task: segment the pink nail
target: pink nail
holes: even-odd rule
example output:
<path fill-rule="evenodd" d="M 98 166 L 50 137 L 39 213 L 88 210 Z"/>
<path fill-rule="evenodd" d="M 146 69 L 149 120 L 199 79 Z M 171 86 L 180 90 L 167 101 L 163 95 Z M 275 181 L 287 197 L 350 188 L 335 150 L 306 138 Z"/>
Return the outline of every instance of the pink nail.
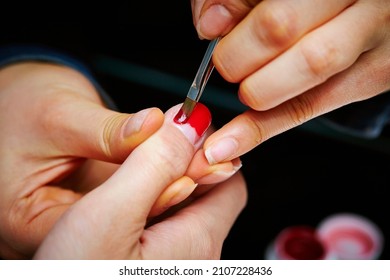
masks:
<path fill-rule="evenodd" d="M 222 162 L 225 160 L 232 158 L 236 153 L 238 149 L 238 143 L 236 139 L 232 137 L 227 137 L 219 140 L 215 143 L 214 143 L 209 147 L 205 150 L 205 155 L 210 165 L 211 165 Z"/>

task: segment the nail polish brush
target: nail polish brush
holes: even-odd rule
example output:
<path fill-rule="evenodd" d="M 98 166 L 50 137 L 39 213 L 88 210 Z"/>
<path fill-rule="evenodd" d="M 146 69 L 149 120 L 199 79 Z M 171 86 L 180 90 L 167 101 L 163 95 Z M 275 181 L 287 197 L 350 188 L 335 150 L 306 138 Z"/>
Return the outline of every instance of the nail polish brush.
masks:
<path fill-rule="evenodd" d="M 181 108 L 175 118 L 176 123 L 185 123 L 190 116 L 201 96 L 203 92 L 207 82 L 214 68 L 214 65 L 212 61 L 212 55 L 216 46 L 220 39 L 220 37 L 212 40 L 209 44 L 193 82 L 189 90 L 186 98 Z"/>

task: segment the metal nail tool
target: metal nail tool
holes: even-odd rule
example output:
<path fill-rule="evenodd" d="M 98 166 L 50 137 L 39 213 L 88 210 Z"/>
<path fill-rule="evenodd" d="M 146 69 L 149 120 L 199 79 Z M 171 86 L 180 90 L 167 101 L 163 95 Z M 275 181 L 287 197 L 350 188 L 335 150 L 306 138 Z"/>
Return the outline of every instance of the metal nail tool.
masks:
<path fill-rule="evenodd" d="M 207 82 L 214 68 L 214 65 L 212 61 L 212 55 L 216 46 L 220 39 L 219 37 L 210 42 L 197 72 L 194 80 L 189 90 L 186 98 L 181 108 L 181 110 L 183 113 L 181 117 L 178 121 L 182 123 L 186 122 L 186 121 L 190 116 L 195 106 L 199 100 L 203 92 Z"/>

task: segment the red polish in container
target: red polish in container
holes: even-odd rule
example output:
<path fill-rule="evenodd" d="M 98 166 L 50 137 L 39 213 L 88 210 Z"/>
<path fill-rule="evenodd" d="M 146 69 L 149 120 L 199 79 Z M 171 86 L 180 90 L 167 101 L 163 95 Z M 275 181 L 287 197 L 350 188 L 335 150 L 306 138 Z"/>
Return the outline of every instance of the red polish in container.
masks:
<path fill-rule="evenodd" d="M 303 226 L 291 226 L 281 231 L 267 248 L 265 258 L 271 260 L 322 260 L 327 259 L 350 260 L 371 260 L 379 258 L 383 250 L 384 238 L 383 234 L 379 227 L 373 222 L 367 218 L 357 214 L 349 213 L 339 213 L 330 216 L 321 221 L 317 227 Z"/>
<path fill-rule="evenodd" d="M 325 245 L 320 239 L 315 228 L 304 225 L 294 226 L 286 228 L 279 233 L 272 244 L 269 247 L 266 254 L 266 259 L 275 260 L 319 260 L 331 258 Z"/>

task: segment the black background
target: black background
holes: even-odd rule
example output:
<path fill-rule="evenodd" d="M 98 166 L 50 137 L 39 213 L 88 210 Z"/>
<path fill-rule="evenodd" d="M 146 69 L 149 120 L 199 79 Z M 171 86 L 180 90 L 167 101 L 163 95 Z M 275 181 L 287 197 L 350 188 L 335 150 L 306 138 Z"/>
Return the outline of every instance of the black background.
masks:
<path fill-rule="evenodd" d="M 292 225 L 304 224 L 316 227 L 321 220 L 334 213 L 349 212 L 362 215 L 370 219 L 380 227 L 385 237 L 385 248 L 380 258 L 389 259 L 389 250 L 386 242 L 389 235 L 389 153 L 384 152 L 369 141 L 364 145 L 358 145 L 353 141 L 347 141 L 300 128 L 296 128 L 270 139 L 242 157 L 242 169 L 248 184 L 249 198 L 248 205 L 238 219 L 224 245 L 221 259 L 263 259 L 266 247 L 281 230 Z M 45 6 L 37 4 L 17 4 L 4 8 L 1 22 L 1 43 L 36 43 L 56 48 L 72 55 L 89 65 L 98 80 L 118 105 L 121 111 L 133 112 L 146 107 L 157 106 L 164 110 L 183 101 L 186 91 L 181 96 L 121 79 L 94 68 L 95 57 L 102 54 L 125 61 L 142 65 L 187 79 L 192 81 L 208 43 L 199 40 L 192 24 L 190 1 L 180 1 L 143 1 L 120 1 L 88 6 L 66 2 L 57 2 Z M 215 127 L 219 127 L 238 113 L 213 104 L 207 104 L 212 112 Z M 226 83 L 215 70 L 209 83 L 235 94 L 238 85 Z"/>

